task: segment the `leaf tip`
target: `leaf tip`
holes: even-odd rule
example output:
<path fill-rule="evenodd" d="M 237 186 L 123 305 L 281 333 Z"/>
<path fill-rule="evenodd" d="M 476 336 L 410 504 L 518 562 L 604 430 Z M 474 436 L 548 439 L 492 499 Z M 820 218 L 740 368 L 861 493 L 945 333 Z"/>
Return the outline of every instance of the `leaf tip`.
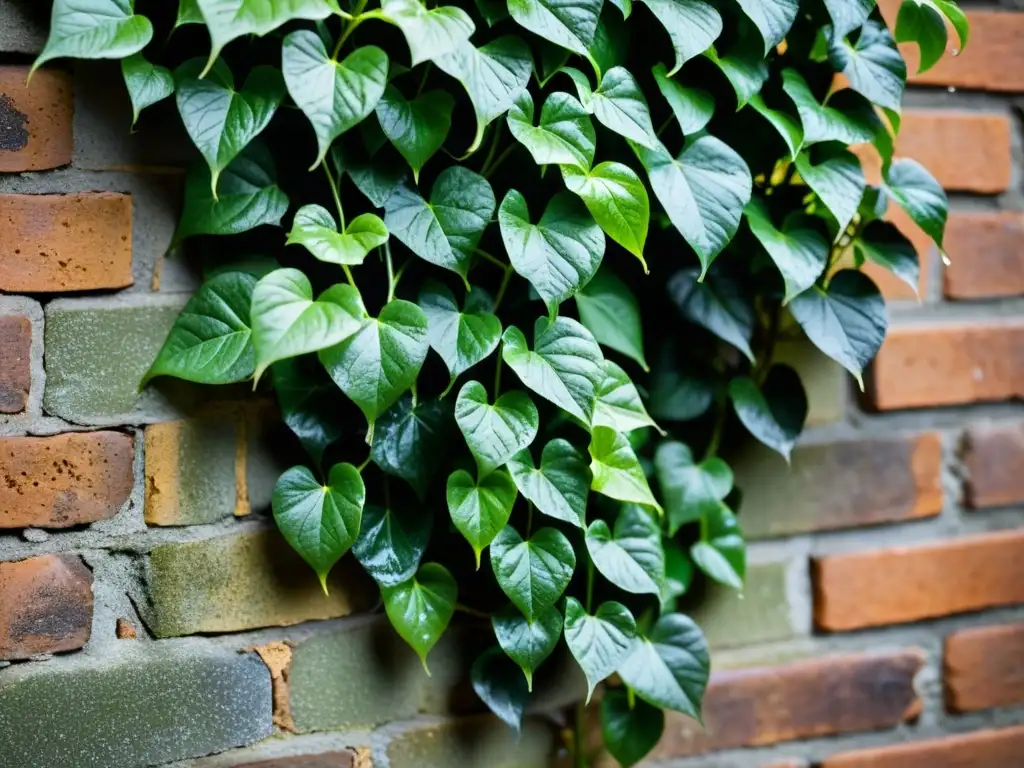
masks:
<path fill-rule="evenodd" d="M 420 660 L 423 667 L 425 673 L 428 677 L 432 677 L 432 674 L 429 669 L 427 662 L 427 658 L 426 654 L 420 655 Z"/>
<path fill-rule="evenodd" d="M 330 598 L 329 590 L 327 584 L 328 571 L 318 572 L 317 573 L 319 580 L 321 586 L 325 596 Z"/>
<path fill-rule="evenodd" d="M 859 371 L 854 373 L 852 372 L 862 394 L 865 392 L 865 386 L 863 378 L 862 372 Z"/>
<path fill-rule="evenodd" d="M 524 668 L 523 670 L 527 683 L 527 687 L 528 693 L 532 693 L 533 679 L 532 672 Z"/>

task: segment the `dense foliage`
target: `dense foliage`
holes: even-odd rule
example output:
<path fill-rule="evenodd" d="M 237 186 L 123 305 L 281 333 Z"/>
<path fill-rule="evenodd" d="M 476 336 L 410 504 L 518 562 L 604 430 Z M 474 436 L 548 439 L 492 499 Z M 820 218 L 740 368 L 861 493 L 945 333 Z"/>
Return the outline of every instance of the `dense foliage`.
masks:
<path fill-rule="evenodd" d="M 661 736 L 666 708 L 698 718 L 711 663 L 701 630 L 676 605 L 705 578 L 742 590 L 747 560 L 727 447 L 748 433 L 787 459 L 807 417 L 807 400 L 798 374 L 773 359 L 777 340 L 803 335 L 859 380 L 887 331 L 883 298 L 860 268 L 869 261 L 918 286 L 915 249 L 882 215 L 895 203 L 941 246 L 947 201 L 936 181 L 916 162 L 891 158 L 907 71 L 874 0 L 639 0 L 480 0 L 433 7 L 429 0 L 273 0 L 181 0 L 174 19 L 154 0 L 138 15 L 133 0 L 55 0 L 50 39 L 37 64 L 59 57 L 119 59 L 135 113 L 170 96 L 201 158 L 189 172 L 177 236 L 206 266 L 206 281 L 181 314 L 146 378 L 169 376 L 209 385 L 248 381 L 276 395 L 284 421 L 309 455 L 277 481 L 272 512 L 282 533 L 327 585 L 328 572 L 349 549 L 379 586 L 389 621 L 425 662 L 457 610 L 490 620 L 496 644 L 472 665 L 474 688 L 496 714 L 517 729 L 537 671 L 563 637 L 593 690 L 605 680 L 599 711 L 606 748 L 625 766 L 642 759 Z M 894 38 L 919 43 L 922 69 L 934 65 L 947 46 L 947 21 L 966 45 L 965 17 L 947 0 L 906 0 Z M 873 143 L 881 159 L 882 186 L 869 186 L 851 144 Z M 578 733 L 568 745 L 580 766 L 587 762 Z M 156 65 L 190 47 L 205 55 Z"/>

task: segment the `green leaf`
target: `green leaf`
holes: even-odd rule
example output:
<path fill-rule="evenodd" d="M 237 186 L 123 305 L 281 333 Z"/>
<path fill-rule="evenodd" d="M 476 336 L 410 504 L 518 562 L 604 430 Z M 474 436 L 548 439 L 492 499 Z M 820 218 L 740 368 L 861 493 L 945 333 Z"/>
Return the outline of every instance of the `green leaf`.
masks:
<path fill-rule="evenodd" d="M 653 366 L 648 404 L 650 412 L 657 419 L 671 421 L 689 421 L 707 413 L 716 395 L 716 385 L 709 376 L 686 366 L 670 345 L 663 346 Z"/>
<path fill-rule="evenodd" d="M 475 286 L 467 295 L 464 309 L 460 310 L 454 295 L 444 284 L 430 279 L 423 287 L 419 295 L 418 303 L 428 320 L 428 340 L 432 349 L 440 355 L 449 371 L 452 383 L 462 373 L 486 358 L 495 350 L 500 342 L 502 330 L 501 321 L 492 313 L 493 301 L 487 292 Z"/>
<path fill-rule="evenodd" d="M 533 621 L 528 620 L 516 610 L 510 606 L 504 610 L 492 616 L 492 625 L 499 644 L 503 650 L 522 670 L 526 678 L 528 692 L 532 692 L 533 673 L 553 651 L 561 635 L 563 619 L 557 608 L 551 606 L 539 612 Z"/>
<path fill-rule="evenodd" d="M 450 130 L 452 113 L 455 103 L 453 97 L 445 91 L 430 91 L 410 101 L 406 100 L 394 85 L 388 85 L 376 107 L 376 114 L 383 132 L 411 166 L 416 182 L 423 166 L 442 146 Z M 418 0 L 409 0 L 418 5 Z"/>
<path fill-rule="evenodd" d="M 690 618 L 680 614 L 670 614 L 661 617 L 647 637 L 638 637 L 629 656 L 617 671 L 623 681 L 643 699 L 654 706 L 677 711 L 699 720 L 702 702 L 710 671 L 710 662 L 706 640 L 699 628 Z"/>
<path fill-rule="evenodd" d="M 623 137 L 647 147 L 656 147 L 660 145 L 652 124 L 648 104 L 638 83 L 625 67 L 615 66 L 603 74 L 598 90 L 593 91 L 588 107 L 602 125 Z"/>
<path fill-rule="evenodd" d="M 220 175 L 216 199 L 212 194 L 210 170 L 205 164 L 195 163 L 190 167 L 186 179 L 183 210 L 173 243 L 179 243 L 186 238 L 195 235 L 226 235 L 239 234 L 263 225 L 278 225 L 288 207 L 288 197 L 277 185 L 273 158 L 264 144 L 257 141 L 248 145 L 240 154 Z"/>
<path fill-rule="evenodd" d="M 129 95 L 133 112 L 132 127 L 136 123 L 142 110 L 166 98 L 174 93 L 175 85 L 173 76 L 167 68 L 152 64 L 141 54 L 135 54 L 122 59 L 121 65 L 122 73 Z"/>
<path fill-rule="evenodd" d="M 697 567 L 707 575 L 718 582 L 737 590 L 742 590 L 746 569 L 746 545 L 734 515 L 724 504 L 720 504 L 716 510 L 708 518 L 704 539 L 694 544 L 691 548 L 690 554 Z"/>
<path fill-rule="evenodd" d="M 876 4 L 876 0 L 823 0 L 833 22 L 833 33 L 835 37 L 843 38 L 851 32 L 861 27 L 868 19 Z"/>
<path fill-rule="evenodd" d="M 405 479 L 422 499 L 425 495 L 432 478 L 445 458 L 445 450 L 453 430 L 453 410 L 449 401 L 439 399 L 418 401 L 414 404 L 410 395 L 402 398 L 379 418 L 375 425 L 371 454 L 374 461 L 384 472 Z"/>
<path fill-rule="evenodd" d="M 609 582 L 630 593 L 659 595 L 664 577 L 664 552 L 662 548 L 660 526 L 649 511 L 635 504 L 630 504 L 622 507 L 616 520 L 613 534 L 604 520 L 592 521 L 586 532 L 586 546 L 596 568 Z"/>
<path fill-rule="evenodd" d="M 503 336 L 502 356 L 504 361 L 527 387 L 590 426 L 597 387 L 603 375 L 601 367 L 603 356 L 594 337 L 577 321 L 564 317 L 557 317 L 552 323 L 542 317 L 535 323 L 533 352 L 529 350 L 525 336 L 514 326 L 508 327 Z"/>
<path fill-rule="evenodd" d="M 729 394 L 738 418 L 755 438 L 784 457 L 789 464 L 792 449 L 804 426 L 808 409 L 807 397 L 799 376 L 793 369 L 783 365 L 776 365 L 771 368 L 761 387 L 750 377 L 739 377 L 732 380 L 729 386 Z"/>
<path fill-rule="evenodd" d="M 322 464 L 325 450 L 342 436 L 343 431 L 336 407 L 337 390 L 316 359 L 310 358 L 289 358 L 278 361 L 271 366 L 273 382 L 283 420 L 318 466 Z"/>
<path fill-rule="evenodd" d="M 844 366 L 856 379 L 863 389 L 862 370 L 873 359 L 885 338 L 887 323 L 884 300 L 875 284 L 863 273 L 853 270 L 842 270 L 831 278 L 827 290 L 816 287 L 793 300 L 790 305 L 791 312 L 811 341 L 824 353 Z"/>
<path fill-rule="evenodd" d="M 736 0 L 749 19 L 754 22 L 764 41 L 764 55 L 766 56 L 783 41 L 796 19 L 799 9 L 799 0 Z"/>
<path fill-rule="evenodd" d="M 525 541 L 513 527 L 507 525 L 492 542 L 490 549 L 492 569 L 499 586 L 530 623 L 536 621 L 559 600 L 571 580 L 576 564 L 576 558 L 571 544 L 564 534 L 553 528 L 541 528 Z"/>
<path fill-rule="evenodd" d="M 479 569 L 481 553 L 498 535 L 508 523 L 517 494 L 516 486 L 507 472 L 495 470 L 475 483 L 471 474 L 463 470 L 458 470 L 449 476 L 447 484 L 447 502 L 450 516 L 455 526 L 472 547 L 475 555 L 477 569 Z"/>
<path fill-rule="evenodd" d="M 421 566 L 415 577 L 397 586 L 382 586 L 381 590 L 388 619 L 397 632 L 413 649 L 419 656 L 428 675 L 427 656 L 449 624 L 454 613 L 458 590 L 456 581 L 445 567 L 436 563 L 428 563 Z"/>
<path fill-rule="evenodd" d="M 385 203 L 385 222 L 390 232 L 418 256 L 431 263 L 448 269 L 466 279 L 473 252 L 480 240 L 495 210 L 496 202 L 490 184 L 481 176 L 461 166 L 450 166 L 438 176 L 433 186 L 429 203 L 405 183 L 397 188 Z"/>
<path fill-rule="evenodd" d="M 593 615 L 588 615 L 579 601 L 571 597 L 566 599 L 564 630 L 567 646 L 585 674 L 588 684 L 587 705 L 597 685 L 615 672 L 630 651 L 636 635 L 636 623 L 630 611 L 621 603 L 610 601 L 602 603 Z"/>
<path fill-rule="evenodd" d="M 490 711 L 512 729 L 517 736 L 521 731 L 522 719 L 529 693 L 526 680 L 519 669 L 499 647 L 495 646 L 484 652 L 474 663 L 471 668 L 471 681 L 474 690 Z"/>
<path fill-rule="evenodd" d="M 134 0 L 54 0 L 51 15 L 50 31 L 45 46 L 33 64 L 32 72 L 47 61 L 63 57 L 85 59 L 122 59 L 137 53 L 149 43 L 153 35 L 152 23 L 145 16 L 133 14 Z"/>
<path fill-rule="evenodd" d="M 761 94 L 755 94 L 748 102 L 749 106 L 769 122 L 783 140 L 789 151 L 790 159 L 795 160 L 804 142 L 803 131 L 799 119 L 787 112 L 769 107 L 765 102 Z"/>
<path fill-rule="evenodd" d="M 327 485 L 321 485 L 307 467 L 293 467 L 282 474 L 275 485 L 272 497 L 272 505 L 275 522 L 288 543 L 316 572 L 325 591 L 327 577 L 334 564 L 351 548 L 359 533 L 365 494 L 363 482 L 358 470 L 350 464 L 336 464 L 330 471 Z"/>
<path fill-rule="evenodd" d="M 627 166 L 616 162 L 602 162 L 588 172 L 565 164 L 561 168 L 566 187 L 581 198 L 600 227 L 614 240 L 640 259 L 646 271 L 643 253 L 650 217 L 650 205 L 646 189 L 637 174 Z"/>
<path fill-rule="evenodd" d="M 318 144 L 318 153 L 312 169 L 322 162 L 333 141 L 372 113 L 385 90 L 388 71 L 388 59 L 384 51 L 375 46 L 365 46 L 356 49 L 340 62 L 331 59 L 320 37 L 308 29 L 290 33 L 284 40 L 282 56 L 282 69 L 288 92 L 312 125 Z"/>
<path fill-rule="evenodd" d="M 675 74 L 686 62 L 707 50 L 722 32 L 723 24 L 720 14 L 711 4 L 702 0 L 639 0 L 646 4 L 668 33 L 675 53 L 675 63 L 669 75 Z"/>
<path fill-rule="evenodd" d="M 603 4 L 602 0 L 573 0 L 569 2 L 562 0 L 508 0 L 508 10 L 513 19 L 521 26 L 542 38 L 584 57 L 588 56 L 588 49 L 595 36 Z"/>
<path fill-rule="evenodd" d="M 580 322 L 594 335 L 598 342 L 635 360 L 645 371 L 649 370 L 644 354 L 640 312 L 636 298 L 625 284 L 605 264 L 595 275 L 575 296 Z"/>
<path fill-rule="evenodd" d="M 817 149 L 813 155 L 805 151 L 799 155 L 796 161 L 796 167 L 801 177 L 835 217 L 839 225 L 837 238 L 843 234 L 856 213 L 867 185 L 859 160 L 850 152 L 834 143 Z"/>
<path fill-rule="evenodd" d="M 527 202 L 522 194 L 513 189 L 508 192 L 500 206 L 498 217 L 503 241 L 513 268 L 530 282 L 553 314 L 561 303 L 574 295 L 592 279 L 603 259 L 605 248 L 604 234 L 579 200 L 565 192 L 552 198 L 537 225 L 532 224 Z"/>
<path fill-rule="evenodd" d="M 885 173 L 885 190 L 919 227 L 942 248 L 948 212 L 948 199 L 942 187 L 920 163 L 911 159 L 900 159 L 893 163 Z"/>
<path fill-rule="evenodd" d="M 704 54 L 717 65 L 732 87 L 736 96 L 738 109 L 746 105 L 761 89 L 769 78 L 769 69 L 761 54 L 752 44 L 748 37 L 741 33 L 739 41 L 727 55 L 720 56 L 714 47 L 709 48 Z"/>
<path fill-rule="evenodd" d="M 692 322 L 705 328 L 738 349 L 753 363 L 754 356 L 750 346 L 750 341 L 756 322 L 753 306 L 737 284 L 724 276 L 713 276 L 709 281 L 699 282 L 700 270 L 694 269 L 679 270 L 669 281 L 668 288 L 670 295 L 684 316 Z"/>
<path fill-rule="evenodd" d="M 403 163 L 396 157 L 385 154 L 370 159 L 368 152 L 361 152 L 353 143 L 346 146 L 341 143 L 332 144 L 330 155 L 340 178 L 343 174 L 347 174 L 362 194 L 377 208 L 383 207 L 386 201 L 408 175 Z M 366 121 L 361 125 L 368 125 Z"/>
<path fill-rule="evenodd" d="M 627 438 L 609 427 L 597 426 L 593 430 L 589 448 L 593 478 L 591 486 L 592 490 L 620 501 L 648 505 L 661 512 L 661 508 L 653 496 L 640 463 Z"/>
<path fill-rule="evenodd" d="M 507 116 L 509 129 L 518 142 L 525 146 L 537 164 L 574 165 L 587 170 L 592 165 L 596 146 L 596 134 L 588 112 L 575 98 L 564 92 L 553 92 L 544 103 L 538 125 L 534 125 L 535 113 L 533 97 L 527 90 L 519 94 Z"/>
<path fill-rule="evenodd" d="M 383 0 L 381 6 L 382 15 L 401 29 L 410 50 L 411 60 L 410 66 L 414 67 L 426 61 L 436 59 L 449 53 L 468 40 L 475 30 L 475 25 L 469 15 L 461 9 L 453 6 L 440 6 L 429 10 L 420 0 Z"/>
<path fill-rule="evenodd" d="M 320 352 L 320 359 L 339 388 L 358 406 L 371 426 L 383 414 L 414 384 L 428 352 L 427 320 L 422 310 L 410 302 L 395 299 L 385 305 L 377 318 L 365 317 L 359 330 L 341 342 Z"/>
<path fill-rule="evenodd" d="M 175 26 L 175 29 L 186 24 L 205 23 L 201 12 L 198 5 L 198 0 L 180 0 L 178 10 Z"/>
<path fill-rule="evenodd" d="M 253 289 L 252 306 L 252 338 L 256 355 L 255 380 L 259 378 L 272 362 L 324 349 L 340 342 L 358 331 L 365 317 L 365 310 L 358 292 L 347 284 L 336 285 L 325 291 L 314 302 L 311 284 L 306 276 L 298 270 L 287 268 L 273 271 L 260 280 Z"/>
<path fill-rule="evenodd" d="M 614 362 L 605 359 L 602 364 L 603 377 L 597 388 L 593 421 L 594 426 L 606 426 L 619 432 L 626 433 L 646 427 L 660 429 L 647 412 L 636 387 L 626 372 Z"/>
<path fill-rule="evenodd" d="M 684 136 L 700 132 L 708 125 L 715 112 L 715 102 L 711 94 L 701 89 L 689 88 L 683 86 L 671 78 L 663 64 L 659 63 L 652 70 L 658 89 L 669 105 Z"/>
<path fill-rule="evenodd" d="M 191 298 L 175 321 L 153 364 L 143 378 L 140 387 L 156 376 L 168 376 L 203 384 L 227 384 L 246 380 L 253 375 L 255 360 L 250 318 L 250 309 L 256 278 L 244 272 L 225 272 L 205 282 Z"/>
<path fill-rule="evenodd" d="M 466 90 L 472 103 L 477 121 L 476 133 L 467 154 L 474 152 L 480 146 L 486 126 L 511 108 L 516 98 L 527 86 L 533 67 L 533 63 L 529 48 L 519 37 L 509 35 L 497 39 L 477 48 L 468 42 L 463 43 L 450 53 L 437 59 L 435 63 L 440 69 L 460 82 Z"/>
<path fill-rule="evenodd" d="M 507 3 L 502 0 L 473 0 L 477 10 L 484 19 L 489 27 L 493 27 L 502 21 L 509 18 Z"/>
<path fill-rule="evenodd" d="M 881 128 L 881 123 L 870 102 L 853 89 L 844 89 L 831 94 L 825 105 L 819 103 L 805 80 L 795 69 L 788 68 L 782 71 L 783 89 L 796 106 L 803 129 L 804 145 L 830 141 L 838 141 L 848 145 L 870 142 Z"/>
<path fill-rule="evenodd" d="M 846 76 L 852 88 L 879 106 L 900 113 L 907 75 L 906 64 L 885 24 L 869 21 L 863 25 L 856 45 L 852 46 L 842 37 L 832 36 L 829 47 L 829 59 L 835 69 Z"/>
<path fill-rule="evenodd" d="M 660 614 L 666 614 L 675 610 L 676 599 L 686 593 L 692 583 L 694 575 L 694 567 L 689 557 L 675 541 L 667 541 L 665 545 L 666 567 L 666 577 L 660 597 Z"/>
<path fill-rule="evenodd" d="M 702 278 L 715 258 L 733 238 L 739 226 L 744 207 L 751 198 L 752 180 L 750 172 L 742 157 L 722 141 L 712 136 L 703 136 L 692 142 L 677 158 L 673 158 L 662 145 L 653 150 L 633 144 L 634 150 L 647 171 L 654 192 L 675 227 L 697 253 L 703 268 Z"/>
<path fill-rule="evenodd" d="M 900 43 L 918 43 L 920 55 L 918 74 L 925 72 L 937 64 L 945 52 L 948 40 L 946 18 L 939 5 L 931 0 L 911 0 L 900 5 L 895 27 L 895 40 Z M 966 29 L 966 17 L 952 2 L 947 5 L 959 19 L 963 19 L 963 25 Z"/>
<path fill-rule="evenodd" d="M 606 692 L 600 704 L 601 729 L 602 737 L 609 752 L 624 768 L 628 768 L 639 762 L 654 749 L 664 732 L 665 718 L 663 710 L 640 700 L 631 704 L 629 695 L 623 690 L 617 689 Z"/>
<path fill-rule="evenodd" d="M 520 493 L 543 514 L 569 523 L 580 528 L 584 527 L 591 475 L 587 459 L 568 441 L 558 438 L 547 443 L 542 451 L 540 466 L 535 467 L 529 450 L 521 450 L 508 460 L 508 468 Z"/>
<path fill-rule="evenodd" d="M 367 254 L 373 249 L 384 244 L 388 238 L 388 231 L 381 219 L 373 214 L 362 214 L 348 223 L 344 232 L 338 232 L 336 221 L 328 210 L 318 204 L 304 205 L 296 212 L 286 244 L 296 244 L 304 246 L 312 255 L 321 261 L 338 264 L 353 265 L 362 264 Z"/>
<path fill-rule="evenodd" d="M 890 222 L 876 220 L 868 223 L 859 233 L 854 243 L 855 250 L 864 258 L 887 269 L 913 289 L 917 293 L 919 288 L 920 270 L 918 255 L 913 244 Z"/>
<path fill-rule="evenodd" d="M 720 504 L 732 490 L 734 482 L 733 473 L 727 464 L 719 457 L 711 457 L 698 464 L 694 460 L 690 449 L 681 442 L 670 441 L 661 443 L 656 451 L 654 463 L 659 486 L 668 518 L 670 535 L 674 536 L 683 525 L 699 521 L 716 511 Z"/>
<path fill-rule="evenodd" d="M 512 391 L 501 395 L 493 405 L 489 404 L 485 388 L 478 381 L 466 382 L 459 393 L 455 409 L 456 421 L 477 463 L 480 477 L 485 476 L 506 463 L 518 452 L 528 447 L 536 437 L 539 425 L 539 416 L 536 406 L 524 391 Z"/>
<path fill-rule="evenodd" d="M 812 286 L 825 269 L 830 253 L 830 245 L 815 226 L 818 219 L 798 213 L 790 214 L 780 230 L 773 224 L 768 208 L 760 198 L 754 198 L 747 206 L 744 213 L 751 231 L 765 249 L 783 277 L 785 287 L 784 304 Z"/>
<path fill-rule="evenodd" d="M 432 516 L 419 509 L 367 505 L 364 509 L 359 537 L 353 546 L 353 553 L 365 570 L 383 587 L 395 587 L 413 578 L 428 544 L 432 525 Z"/>

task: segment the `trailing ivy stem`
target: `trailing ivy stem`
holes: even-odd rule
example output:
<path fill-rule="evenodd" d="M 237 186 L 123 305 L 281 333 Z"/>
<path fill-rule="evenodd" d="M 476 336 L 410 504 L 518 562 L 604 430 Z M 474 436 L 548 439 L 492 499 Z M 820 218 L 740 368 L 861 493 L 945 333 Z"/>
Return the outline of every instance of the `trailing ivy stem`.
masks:
<path fill-rule="evenodd" d="M 577 704 L 575 711 L 574 731 L 573 734 L 574 768 L 587 768 L 588 764 L 584 746 L 585 734 L 586 705 L 584 700 L 580 700 Z"/>
<path fill-rule="evenodd" d="M 505 273 L 494 302 L 494 306 L 492 311 L 496 313 L 503 299 L 510 281 L 513 271 L 512 265 L 505 266 Z"/>
<path fill-rule="evenodd" d="M 431 73 L 432 62 L 428 60 L 423 67 L 423 75 L 419 83 L 415 96 L 419 97 L 423 90 L 427 82 L 430 71 Z"/>
<path fill-rule="evenodd" d="M 727 397 L 719 401 L 718 406 L 716 420 L 709 443 L 705 452 L 704 459 L 705 460 L 716 456 L 719 449 L 728 409 L 728 401 Z"/>
<path fill-rule="evenodd" d="M 354 7 L 353 12 L 349 17 L 345 26 L 340 36 L 332 54 L 332 60 L 336 61 L 341 51 L 342 47 L 348 38 L 365 18 L 362 14 L 368 0 L 357 0 L 356 6 Z"/>
<path fill-rule="evenodd" d="M 527 522 L 526 527 L 526 539 L 529 539 L 532 531 L 533 518 L 534 506 L 532 502 L 528 502 Z"/>
<path fill-rule="evenodd" d="M 490 166 L 496 154 L 499 141 L 502 133 L 503 121 L 496 121 L 494 131 L 489 149 L 480 170 L 480 175 L 486 178 L 490 171 Z"/>
<path fill-rule="evenodd" d="M 403 275 L 414 259 L 410 256 L 397 271 L 394 277 L 392 295 L 393 296 Z M 389 248 L 389 243 L 385 247 Z"/>
<path fill-rule="evenodd" d="M 348 283 L 354 288 L 358 291 L 358 289 L 351 271 L 348 265 L 342 264 L 341 266 L 346 276 Z"/>
<path fill-rule="evenodd" d="M 494 173 L 497 169 L 517 148 L 519 144 L 512 143 L 502 152 L 483 175 L 487 178 Z"/>
<path fill-rule="evenodd" d="M 496 402 L 500 393 L 501 378 L 503 365 L 502 348 L 502 344 L 499 344 L 497 351 L 495 376 L 494 383 L 494 388 L 493 397 Z"/>
<path fill-rule="evenodd" d="M 343 208 L 341 201 L 337 184 L 325 161 L 323 166 L 337 211 L 339 218 L 339 231 L 343 232 L 346 225 Z"/>
<path fill-rule="evenodd" d="M 759 386 L 763 383 L 771 366 L 777 341 L 781 321 L 782 309 L 782 304 L 778 303 L 771 314 L 764 347 L 760 359 L 754 369 L 752 377 Z"/>
<path fill-rule="evenodd" d="M 586 590 L 585 608 L 588 614 L 592 612 L 593 594 L 595 571 L 594 564 L 584 546 L 584 556 L 586 560 L 587 581 Z"/>
<path fill-rule="evenodd" d="M 490 615 L 482 611 L 470 607 L 460 603 L 456 603 L 454 606 L 454 610 L 479 618 L 486 619 L 490 619 Z"/>
<path fill-rule="evenodd" d="M 384 247 L 388 284 L 388 290 L 386 303 L 390 303 L 394 299 L 396 282 L 394 275 L 392 256 L 388 242 L 385 241 Z"/>
<path fill-rule="evenodd" d="M 503 270 L 505 270 L 508 266 L 508 265 L 489 253 L 479 248 L 475 248 L 474 253 L 482 258 L 483 258 Z"/>
<path fill-rule="evenodd" d="M 372 452 L 367 455 L 366 459 L 356 468 L 360 473 L 367 467 L 371 460 Z M 372 431 L 372 424 L 370 428 Z"/>
<path fill-rule="evenodd" d="M 660 138 L 661 134 L 670 126 L 674 118 L 674 115 L 670 115 L 662 124 L 656 131 L 656 136 Z"/>

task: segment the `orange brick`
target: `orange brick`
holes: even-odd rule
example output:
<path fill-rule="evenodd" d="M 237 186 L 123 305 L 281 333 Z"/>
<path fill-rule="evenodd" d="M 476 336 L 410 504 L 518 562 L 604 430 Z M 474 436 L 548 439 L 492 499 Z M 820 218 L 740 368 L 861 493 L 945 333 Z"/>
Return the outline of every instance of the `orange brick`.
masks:
<path fill-rule="evenodd" d="M 350 750 L 343 750 L 314 755 L 305 755 L 274 758 L 262 761 L 240 764 L 236 768 L 359 768 L 363 764 L 357 761 L 357 753 Z"/>
<path fill-rule="evenodd" d="M 63 72 L 45 69 L 37 71 L 30 82 L 26 82 L 29 68 L 21 66 L 0 66 L 0 172 L 20 172 L 46 170 L 69 164 L 72 156 L 73 95 L 69 76 Z"/>
<path fill-rule="evenodd" d="M 132 284 L 132 206 L 130 196 L 106 191 L 63 195 L 0 195 L 0 291 L 40 293 L 122 288 Z"/>
<path fill-rule="evenodd" d="M 127 500 L 133 485 L 133 438 L 122 433 L 104 431 L 66 434 L 50 437 L 17 437 L 0 439 L 0 529 L 29 527 L 62 528 L 112 518 Z"/>
<path fill-rule="evenodd" d="M 953 634 L 946 639 L 944 650 L 944 676 L 946 705 L 950 711 L 965 712 L 1024 703 L 1024 667 L 1021 662 L 1024 657 L 1024 622 L 1008 625 L 965 630 Z"/>
<path fill-rule="evenodd" d="M 31 323 L 27 317 L 19 316 L 0 316 L 0 413 L 12 414 L 22 412 L 26 405 L 31 382 L 30 359 L 31 337 Z"/>
<path fill-rule="evenodd" d="M 1024 318 L 962 325 L 944 324 L 915 325 L 892 328 L 872 366 L 870 400 L 880 410 L 926 407 L 1012 399 L 1024 396 L 1024 357 L 1020 353 L 1024 346 Z"/>
<path fill-rule="evenodd" d="M 969 299 L 1016 296 L 1024 295 L 1024 214 L 1017 212 L 962 214 L 951 216 L 947 226 L 945 245 L 952 262 L 944 271 L 944 290 L 947 297 L 957 299 Z"/>
<path fill-rule="evenodd" d="M 839 754 L 828 758 L 821 764 L 821 768 L 1020 768 L 1024 752 L 1024 726 L 997 730 L 987 730 L 939 739 Z"/>
<path fill-rule="evenodd" d="M 24 659 L 36 654 L 60 652 L 81 648 L 90 638 L 93 605 L 92 575 L 79 558 L 72 555 L 47 555 L 16 562 L 0 563 L 0 660 Z"/>
<path fill-rule="evenodd" d="M 968 504 L 973 508 L 1007 506 L 1024 502 L 1024 423 L 1007 426 L 974 428 L 968 431 L 964 459 L 967 471 L 966 494 Z"/>
<path fill-rule="evenodd" d="M 819 629 L 835 632 L 914 621 L 1024 602 L 1024 531 L 1009 531 L 908 547 L 897 547 L 821 557 L 812 560 L 812 579 L 814 595 L 814 622 Z"/>

